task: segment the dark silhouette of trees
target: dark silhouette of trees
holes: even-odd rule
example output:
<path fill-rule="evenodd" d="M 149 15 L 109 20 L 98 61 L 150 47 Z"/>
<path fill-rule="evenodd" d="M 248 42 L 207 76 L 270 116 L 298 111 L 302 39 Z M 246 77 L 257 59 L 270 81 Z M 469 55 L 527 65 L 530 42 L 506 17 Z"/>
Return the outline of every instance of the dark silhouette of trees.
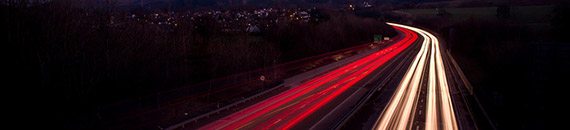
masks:
<path fill-rule="evenodd" d="M 195 17 L 203 21 L 177 20 L 177 27 L 171 26 L 167 27 L 146 23 L 144 19 L 128 18 L 132 14 L 137 16 L 148 15 L 150 11 L 143 8 L 137 8 L 129 12 L 117 8 L 113 0 L 109 0 L 102 6 L 89 5 L 85 6 L 78 2 L 63 0 L 56 0 L 42 4 L 4 3 L 0 4 L 0 23 L 3 43 L 9 46 L 10 68 L 11 81 L 25 87 L 24 95 L 33 95 L 35 104 L 50 112 L 39 112 L 34 117 L 50 121 L 47 126 L 63 129 L 105 129 L 113 126 L 106 123 L 122 115 L 103 111 L 106 106 L 125 99 L 136 99 L 142 96 L 198 82 L 270 66 L 281 63 L 322 53 L 371 42 L 373 34 L 382 34 L 387 37 L 396 35 L 393 29 L 379 20 L 362 18 L 349 14 L 331 15 L 324 12 L 319 12 L 325 20 L 315 23 L 305 23 L 295 22 L 279 24 L 269 30 L 262 29 L 260 34 L 253 35 L 241 32 L 221 32 L 222 28 L 213 17 Z M 128 108 L 133 111 L 156 107 L 157 103 L 141 104 Z M 240 91 L 250 90 L 254 88 L 244 88 Z M 205 103 L 212 100 L 204 100 Z"/>
<path fill-rule="evenodd" d="M 553 11 L 553 15 L 550 23 L 553 27 L 552 34 L 553 34 L 555 39 L 569 41 L 566 37 L 565 35 L 567 34 L 564 32 L 570 29 L 570 25 L 567 23 L 570 23 L 570 4 L 566 3 L 564 3 L 562 4 L 556 5 Z"/>

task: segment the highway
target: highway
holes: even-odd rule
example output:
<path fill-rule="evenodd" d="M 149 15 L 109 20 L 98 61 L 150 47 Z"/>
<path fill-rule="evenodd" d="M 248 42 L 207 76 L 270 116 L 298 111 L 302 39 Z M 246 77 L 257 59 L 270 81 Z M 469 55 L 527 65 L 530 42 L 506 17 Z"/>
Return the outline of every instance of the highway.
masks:
<path fill-rule="evenodd" d="M 198 129 L 280 129 L 303 128 L 309 128 L 321 118 L 312 118 L 305 120 L 312 115 L 324 115 L 332 110 L 332 105 L 341 103 L 342 99 L 338 98 L 341 95 L 352 94 L 356 92 L 363 91 L 359 85 L 354 85 L 360 82 L 366 82 L 362 79 L 369 75 L 395 56 L 411 45 L 418 37 L 417 35 L 408 30 L 402 28 L 396 27 L 396 29 L 404 33 L 405 37 L 394 43 L 371 54 L 319 76 L 315 77 L 308 81 L 296 86 L 292 86 L 289 90 L 223 118 Z"/>
<path fill-rule="evenodd" d="M 470 85 L 450 54 L 441 51 L 444 45 L 432 34 L 419 28 L 393 23 L 387 23 L 396 29 L 399 33 L 399 38 L 383 47 L 374 49 L 355 57 L 354 59 L 314 77 L 307 76 L 305 80 L 291 86 L 283 92 L 202 126 L 191 127 L 205 130 L 232 129 L 377 129 L 381 130 L 390 129 L 428 129 L 432 130 L 441 129 L 479 129 L 477 121 L 481 121 L 482 115 L 475 119 L 474 112 L 481 115 L 485 111 L 476 108 Z M 494 127 L 482 127 L 492 129 Z M 169 127 L 173 129 L 178 127 Z"/>
<path fill-rule="evenodd" d="M 461 129 L 465 130 L 480 129 L 495 129 L 473 92 L 473 89 L 458 65 L 453 58 L 449 51 L 445 51 L 446 44 L 440 42 L 437 37 L 427 31 L 414 27 L 392 23 L 387 24 L 406 29 L 411 31 L 419 35 L 414 47 L 410 48 L 402 54 L 404 58 L 397 58 L 393 60 L 404 64 L 405 68 L 394 68 L 397 74 L 389 75 L 386 83 L 381 84 L 381 89 L 351 117 L 351 122 L 343 125 L 342 129 L 375 129 L 379 130 L 392 129 L 413 129 L 417 130 L 426 129 L 430 130 L 443 129 Z"/>
<path fill-rule="evenodd" d="M 421 35 L 424 39 L 420 51 L 415 57 L 412 64 L 401 81 L 395 93 L 377 121 L 374 129 L 382 130 L 387 129 L 411 129 L 415 127 L 419 128 L 421 126 L 413 123 L 419 114 L 425 114 L 425 123 L 424 128 L 432 130 L 439 129 L 458 129 L 453 106 L 451 99 L 445 71 L 438 40 L 432 34 L 417 28 L 398 24 L 390 23 L 390 25 L 401 27 L 411 30 Z M 422 87 L 426 87 L 427 91 L 426 98 L 420 98 Z M 419 107 L 425 100 L 425 109 Z"/>

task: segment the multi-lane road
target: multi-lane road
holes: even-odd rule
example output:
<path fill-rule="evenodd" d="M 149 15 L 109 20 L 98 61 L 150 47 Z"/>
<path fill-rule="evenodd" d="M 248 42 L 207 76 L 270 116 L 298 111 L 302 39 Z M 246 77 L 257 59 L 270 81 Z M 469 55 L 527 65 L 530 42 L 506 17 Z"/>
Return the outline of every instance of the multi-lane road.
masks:
<path fill-rule="evenodd" d="M 465 87 L 454 84 L 466 82 L 457 74 L 458 67 L 452 67 L 448 54 L 443 52 L 440 44 L 435 36 L 428 32 L 418 28 L 394 23 L 389 23 L 400 33 L 400 37 L 385 47 L 372 50 L 348 62 L 314 77 L 309 77 L 301 83 L 292 86 L 286 91 L 203 126 L 198 129 L 336 129 L 340 128 L 349 120 L 356 120 L 352 115 L 367 104 L 377 104 L 370 97 L 384 98 L 386 103 L 378 105 L 377 112 L 372 112 L 365 118 L 370 118 L 368 123 L 364 122 L 362 124 L 370 124 L 369 128 L 364 125 L 361 128 L 370 129 L 463 129 L 477 128 L 475 121 L 470 114 L 469 103 L 465 99 L 465 88 L 451 88 L 455 87 Z"/>
<path fill-rule="evenodd" d="M 398 24 L 390 23 L 391 25 L 408 29 L 413 31 L 421 35 L 423 39 L 422 46 L 397 88 L 390 101 L 375 124 L 374 129 L 382 130 L 389 129 L 410 129 L 422 127 L 426 129 L 435 130 L 439 129 L 454 130 L 458 128 L 453 105 L 451 99 L 450 92 L 445 71 L 438 40 L 432 34 L 417 28 Z M 413 118 L 423 118 L 425 124 L 413 123 L 418 120 Z M 426 87 L 427 91 L 421 91 L 421 87 Z M 421 94 L 426 94 L 426 98 L 420 98 Z M 419 115 L 425 114 L 424 117 Z"/>

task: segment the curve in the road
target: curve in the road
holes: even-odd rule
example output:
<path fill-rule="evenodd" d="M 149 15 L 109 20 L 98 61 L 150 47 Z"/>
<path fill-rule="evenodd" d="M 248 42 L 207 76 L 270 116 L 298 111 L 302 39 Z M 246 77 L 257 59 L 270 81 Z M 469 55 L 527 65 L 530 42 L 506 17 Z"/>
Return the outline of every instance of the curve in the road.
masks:
<path fill-rule="evenodd" d="M 440 129 L 453 130 L 458 129 L 454 111 L 452 103 L 439 45 L 440 44 L 435 36 L 423 30 L 417 28 L 399 24 L 391 23 L 387 24 L 409 30 L 420 35 L 423 39 L 422 46 L 395 92 L 390 101 L 376 122 L 374 128 L 379 130 L 392 129 L 411 129 L 424 127 L 424 129 L 435 130 Z M 424 100 L 420 98 L 421 88 L 427 86 L 426 103 L 425 101 L 426 108 L 418 107 Z M 415 114 L 425 114 L 425 119 L 419 119 L 425 121 L 425 124 L 418 124 L 415 119 L 419 117 Z"/>
<path fill-rule="evenodd" d="M 305 119 L 316 111 L 348 89 L 386 62 L 409 46 L 418 38 L 417 34 L 403 28 L 395 27 L 397 29 L 405 33 L 406 36 L 401 40 L 379 51 L 334 70 L 312 79 L 302 84 L 275 96 L 223 118 L 200 128 L 201 129 L 289 129 Z"/>

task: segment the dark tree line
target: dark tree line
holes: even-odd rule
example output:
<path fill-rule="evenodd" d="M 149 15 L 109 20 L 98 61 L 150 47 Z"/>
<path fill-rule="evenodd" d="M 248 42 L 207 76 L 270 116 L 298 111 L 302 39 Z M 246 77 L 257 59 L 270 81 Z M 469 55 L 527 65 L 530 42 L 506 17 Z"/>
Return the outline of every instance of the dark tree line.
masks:
<path fill-rule="evenodd" d="M 64 0 L 56 0 L 40 4 L 4 3 L 0 4 L 0 14 L 1 38 L 7 47 L 9 81 L 17 85 L 19 96 L 30 100 L 17 100 L 28 108 L 26 113 L 34 113 L 22 118 L 44 120 L 45 126 L 67 129 L 93 129 L 106 128 L 99 123 L 107 119 L 98 112 L 102 107 L 113 102 L 170 89 L 197 82 L 269 66 L 301 58 L 370 42 L 374 34 L 382 34 L 386 36 L 396 35 L 393 29 L 378 19 L 366 19 L 343 13 L 336 14 L 320 22 L 283 24 L 255 35 L 242 32 L 223 32 L 220 25 L 215 24 L 215 19 L 205 17 L 203 22 L 180 21 L 176 27 L 165 28 L 125 18 L 129 12 L 122 11 L 109 2 L 104 6 L 86 6 L 81 3 Z"/>

